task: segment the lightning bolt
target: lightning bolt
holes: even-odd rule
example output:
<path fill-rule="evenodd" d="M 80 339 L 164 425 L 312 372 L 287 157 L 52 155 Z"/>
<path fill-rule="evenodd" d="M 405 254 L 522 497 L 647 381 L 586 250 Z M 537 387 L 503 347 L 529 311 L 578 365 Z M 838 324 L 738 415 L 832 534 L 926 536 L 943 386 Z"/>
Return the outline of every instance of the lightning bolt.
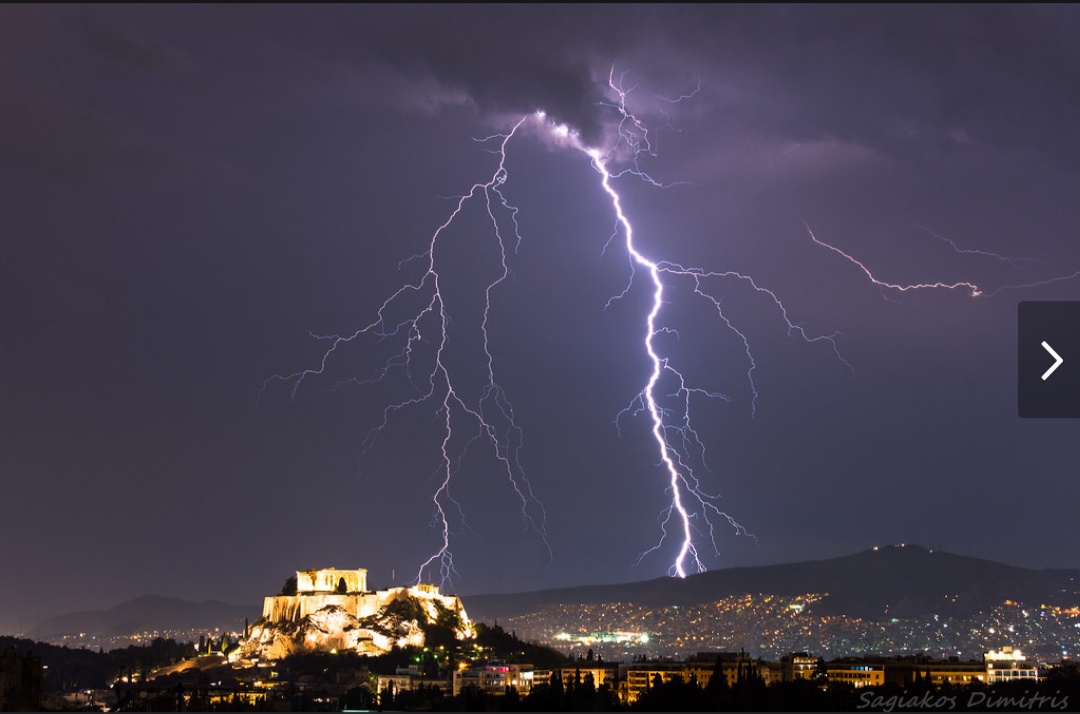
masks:
<path fill-rule="evenodd" d="M 803 223 L 808 235 L 813 242 L 840 256 L 863 272 L 871 283 L 881 288 L 902 292 L 931 289 L 966 290 L 972 298 L 991 297 L 1005 290 L 1027 289 L 1046 286 L 1080 277 L 1080 269 L 1068 274 L 1051 277 L 1046 279 L 1016 284 L 1007 284 L 988 290 L 970 281 L 911 283 L 903 284 L 890 282 L 876 277 L 866 264 L 843 250 L 818 238 L 804 218 Z M 1022 263 L 1044 263 L 1044 261 L 1028 258 L 1014 258 L 983 250 L 959 248 L 954 241 L 939 235 L 921 226 L 917 226 L 946 243 L 957 253 L 988 257 L 1006 263 L 1015 268 Z"/>
<path fill-rule="evenodd" d="M 617 144 L 607 152 L 579 145 L 601 177 L 601 185 L 610 200 L 616 219 L 616 229 L 608 243 L 621 232 L 631 267 L 631 282 L 615 300 L 628 293 L 637 270 L 645 272 L 652 288 L 652 301 L 645 319 L 642 347 L 652 367 L 643 389 L 617 417 L 616 424 L 625 415 L 646 413 L 671 499 L 660 515 L 661 538 L 653 547 L 642 553 L 637 562 L 660 548 L 674 529 L 678 548 L 669 570 L 670 575 L 681 577 L 706 570 L 698 544 L 703 537 L 717 555 L 716 525 L 724 521 L 738 535 L 754 536 L 716 504 L 720 495 L 705 491 L 693 463 L 705 466 L 705 447 L 691 421 L 691 398 L 697 397 L 730 401 L 726 394 L 688 385 L 685 377 L 657 341 L 658 336 L 675 332 L 661 324 L 661 314 L 666 303 L 667 280 L 690 281 L 694 294 L 711 304 L 722 323 L 742 341 L 749 366 L 746 375 L 752 392 L 751 415 L 756 414 L 758 392 L 752 376 L 757 365 L 747 336 L 724 313 L 721 301 L 709 291 L 708 284 L 724 280 L 741 282 L 773 303 L 791 335 L 796 335 L 808 343 L 827 342 L 843 365 L 852 368 L 837 349 L 836 334 L 812 335 L 791 320 L 787 309 L 773 291 L 758 284 L 753 277 L 733 271 L 716 272 L 651 258 L 636 246 L 633 227 L 613 181 L 628 175 L 664 189 L 674 184 L 661 184 L 639 168 L 638 157 L 653 150 L 646 125 L 627 109 L 627 98 L 632 89 L 623 89 L 622 75 L 617 81 L 612 70 L 608 84 L 618 101 L 609 105 L 619 113 Z M 622 150 L 629 152 L 630 167 L 614 172 L 609 168 Z M 673 103 L 692 97 L 700 87 L 692 93 L 669 101 Z"/>
<path fill-rule="evenodd" d="M 528 124 L 534 124 L 556 143 L 584 153 L 597 173 L 616 219 L 605 249 L 622 233 L 631 276 L 625 290 L 607 304 L 626 295 L 640 270 L 652 285 L 652 304 L 645 318 L 642 347 L 652 367 L 640 392 L 616 417 L 617 429 L 625 415 L 646 413 L 671 501 L 661 512 L 659 542 L 639 556 L 637 563 L 663 546 L 674 528 L 679 546 L 669 572 L 679 577 L 706 570 L 697 544 L 703 537 L 717 554 L 716 526 L 723 521 L 738 534 L 753 535 L 718 506 L 719 495 L 706 491 L 693 464 L 706 468 L 704 445 L 692 423 L 691 406 L 695 398 L 730 400 L 725 394 L 690 385 L 656 338 L 675 331 L 661 324 L 668 280 L 689 281 L 695 294 L 712 306 L 722 324 L 741 339 L 749 366 L 746 375 L 752 392 L 751 415 L 756 414 L 758 392 L 752 376 L 756 366 L 748 337 L 725 315 L 721 301 L 710 292 L 711 283 L 734 279 L 772 302 L 790 333 L 810 343 L 826 341 L 841 362 L 850 368 L 837 349 L 836 334 L 812 336 L 790 319 L 787 309 L 773 291 L 758 284 L 752 277 L 732 271 L 713 272 L 647 257 L 636 245 L 632 226 L 614 182 L 625 177 L 668 189 L 683 182 L 661 183 L 640 168 L 639 157 L 653 154 L 654 145 L 646 124 L 627 110 L 628 91 L 612 72 L 608 81 L 616 101 L 600 104 L 617 111 L 617 142 L 607 151 L 584 145 L 575 131 L 549 118 L 543 110 L 519 118 L 508 132 L 477 140 L 482 143 L 497 142 L 498 163 L 491 176 L 457 198 L 454 209 L 432 234 L 426 250 L 399 263 L 400 270 L 417 261 L 426 266 L 420 278 L 404 283 L 381 304 L 371 322 L 348 335 L 311 335 L 329 343 L 317 366 L 264 380 L 262 391 L 278 382 L 288 384 L 293 399 L 305 380 L 325 374 L 338 349 L 366 337 L 378 341 L 398 339 L 402 347 L 368 376 L 338 382 L 364 385 L 387 380 L 395 371 L 403 371 L 415 389 L 414 395 L 384 407 L 381 423 L 369 432 L 362 445 L 367 452 L 398 411 L 435 402 L 441 419 L 440 468 L 433 499 L 433 522 L 440 535 L 439 546 L 418 568 L 417 581 L 423 580 L 425 572 L 436 571 L 441 585 L 457 574 L 451 549 L 450 508 L 465 522 L 463 506 L 452 496 L 452 485 L 466 451 L 476 441 L 488 442 L 519 500 L 525 526 L 539 534 L 547 547 L 545 510 L 533 492 L 520 461 L 521 434 L 508 396 L 496 378 L 488 331 L 493 294 L 509 275 L 507 235 L 501 225 L 511 225 L 515 249 L 522 239 L 517 222 L 518 209 L 509 202 L 502 190 L 509 178 L 506 166 L 508 144 Z M 481 325 L 485 380 L 481 393 L 470 400 L 458 386 L 445 358 L 451 330 L 436 257 L 440 239 L 472 201 L 482 201 L 498 249 L 501 269 L 485 288 Z M 428 331 L 433 331 L 435 346 L 432 365 L 418 385 L 412 367 Z M 420 297 L 422 307 L 396 323 L 389 316 L 401 303 Z M 465 443 L 455 450 L 456 433 L 469 429 Z M 692 93 L 663 101 L 676 104 L 697 94 L 701 83 Z M 611 167 L 623 159 L 627 166 L 613 171 Z"/>
<path fill-rule="evenodd" d="M 498 164 L 488 180 L 473 184 L 468 192 L 458 197 L 452 212 L 433 232 L 426 250 L 401 262 L 399 270 L 416 261 L 426 266 L 418 280 L 407 281 L 383 302 L 370 323 L 347 335 L 312 336 L 331 342 L 316 367 L 284 375 L 273 375 L 263 382 L 263 391 L 277 381 L 289 384 L 292 399 L 306 379 L 325 374 L 332 358 L 345 345 L 368 337 L 380 341 L 397 338 L 401 347 L 369 376 L 344 381 L 360 385 L 383 381 L 397 371 L 403 371 L 416 391 L 412 396 L 384 407 L 381 423 L 369 432 L 363 442 L 363 451 L 370 449 L 398 411 L 433 402 L 441 419 L 440 467 L 433 499 L 433 522 L 441 537 L 437 549 L 418 566 L 417 583 L 425 580 L 425 571 L 436 575 L 442 586 L 457 573 L 450 547 L 451 531 L 447 510 L 452 507 L 464 519 L 464 510 L 452 494 L 452 483 L 466 452 L 475 441 L 487 441 L 520 503 L 524 526 L 538 534 L 551 556 L 547 537 L 545 508 L 535 495 L 519 459 L 523 435 L 515 420 L 513 406 L 496 377 L 489 337 L 489 323 L 493 295 L 509 275 L 507 235 L 499 221 L 500 213 L 511 227 L 516 246 L 521 240 L 517 220 L 518 209 L 510 204 L 502 190 L 509 177 L 505 168 L 507 144 L 529 117 L 523 117 L 508 132 L 476 140 L 482 143 L 497 143 Z M 450 322 L 436 257 L 441 238 L 471 202 L 481 202 L 498 249 L 500 267 L 495 277 L 485 285 L 481 329 L 484 362 L 484 383 L 478 394 L 470 396 L 457 386 L 457 379 L 448 367 L 446 356 L 451 334 Z M 435 345 L 431 367 L 418 383 L 413 371 L 419 348 L 431 331 Z M 406 318 L 396 322 L 388 315 L 418 297 L 420 306 Z M 454 441 L 462 431 L 466 431 L 465 443 L 455 450 Z"/>
<path fill-rule="evenodd" d="M 911 221 L 915 226 L 931 236 L 950 246 L 955 253 L 960 254 L 980 256 L 990 258 L 1015 268 L 1020 267 L 1026 267 L 1032 264 L 1050 265 L 1047 261 L 1031 258 L 1021 258 L 1006 256 L 995 252 L 978 249 L 961 248 L 955 241 L 917 222 Z"/>
<path fill-rule="evenodd" d="M 623 419 L 643 416 L 647 421 L 669 503 L 659 512 L 660 539 L 638 557 L 637 564 L 673 539 L 675 554 L 668 572 L 677 577 L 706 570 L 701 549 L 706 543 L 718 556 L 717 527 L 724 524 L 738 535 L 754 536 L 719 506 L 720 495 L 707 491 L 699 474 L 708 469 L 705 446 L 691 420 L 692 409 L 701 399 L 731 401 L 726 394 L 689 384 L 663 339 L 679 334 L 665 323 L 670 287 L 682 283 L 714 310 L 720 324 L 740 340 L 746 357 L 751 417 L 756 415 L 759 394 L 753 377 L 757 364 L 747 335 L 729 318 L 715 291 L 721 285 L 738 285 L 772 305 L 788 334 L 810 345 L 826 344 L 839 362 L 854 373 L 836 344 L 840 333 L 812 334 L 794 321 L 778 294 L 749 275 L 734 271 L 714 271 L 649 256 L 639 245 L 617 184 L 628 177 L 665 190 L 679 183 L 661 183 L 640 168 L 639 157 L 654 155 L 655 143 L 646 125 L 627 108 L 630 92 L 612 70 L 607 79 L 612 99 L 599 105 L 616 112 L 613 145 L 607 150 L 586 145 L 574 130 L 553 120 L 542 109 L 519 118 L 509 131 L 480 139 L 499 160 L 489 179 L 475 183 L 458 199 L 446 220 L 435 229 L 425 251 L 401 262 L 399 270 L 417 262 L 425 266 L 418 279 L 407 281 L 382 303 L 371 322 L 348 335 L 313 336 L 330 343 L 316 367 L 266 379 L 262 391 L 278 381 L 290 385 L 293 398 L 306 379 L 324 374 L 338 349 L 359 339 L 398 340 L 399 349 L 368 376 L 345 381 L 360 385 L 383 381 L 402 371 L 414 389 L 413 395 L 384 407 L 381 423 L 369 432 L 362 447 L 367 451 L 399 410 L 434 403 L 441 420 L 440 467 L 432 499 L 434 524 L 440 535 L 439 546 L 418 568 L 417 581 L 422 581 L 426 572 L 437 574 L 441 585 L 457 574 L 451 549 L 451 507 L 466 528 L 464 510 L 451 491 L 465 454 L 477 441 L 488 444 L 520 503 L 524 527 L 537 533 L 552 555 L 546 536 L 546 514 L 520 462 L 522 438 L 510 399 L 497 380 L 489 338 L 492 299 L 510 274 L 508 258 L 521 242 L 517 210 L 502 191 L 509 178 L 506 166 L 509 143 L 527 126 L 534 127 L 557 144 L 581 152 L 596 172 L 615 218 L 613 230 L 603 247 L 605 251 L 620 237 L 629 265 L 629 279 L 623 291 L 609 300 L 607 306 L 627 295 L 642 275 L 652 296 L 642 322 L 641 347 L 650 367 L 642 388 L 614 420 L 621 433 Z M 471 203 L 481 203 L 497 247 L 500 269 L 485 286 L 480 327 L 483 350 L 483 385 L 478 393 L 466 394 L 445 360 L 452 333 L 436 257 L 441 237 Z M 867 265 L 848 252 L 817 237 L 807 221 L 802 221 L 811 240 L 860 269 L 870 282 L 882 289 L 902 292 L 924 289 L 966 290 L 971 297 L 986 297 L 1008 289 L 1032 287 L 1080 277 L 1080 272 L 1019 285 L 1004 285 L 989 291 L 970 281 L 899 284 L 877 277 Z M 923 228 L 958 253 L 996 258 L 1015 267 L 1020 262 L 1037 262 L 960 248 L 955 242 Z M 414 372 L 422 344 L 435 343 L 430 367 L 419 378 Z M 410 300 L 419 300 L 420 307 L 396 322 L 389 316 Z M 662 101 L 673 104 L 692 98 L 700 89 L 700 80 L 693 92 Z"/>

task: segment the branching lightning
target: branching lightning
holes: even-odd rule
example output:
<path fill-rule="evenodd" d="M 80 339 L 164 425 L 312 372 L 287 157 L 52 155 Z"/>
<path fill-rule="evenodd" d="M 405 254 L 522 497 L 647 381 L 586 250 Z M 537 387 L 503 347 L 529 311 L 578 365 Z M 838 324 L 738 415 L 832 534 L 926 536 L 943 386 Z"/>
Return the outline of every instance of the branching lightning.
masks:
<path fill-rule="evenodd" d="M 628 93 L 611 73 L 608 84 L 618 100 L 613 106 L 619 113 L 618 131 L 619 143 L 608 152 L 579 146 L 591 159 L 594 168 L 600 173 L 602 186 L 611 201 L 617 224 L 616 233 L 622 232 L 631 266 L 631 283 L 636 270 L 645 271 L 652 286 L 652 303 L 646 317 L 642 348 L 652 367 L 643 389 L 619 415 L 647 413 L 671 500 L 661 513 L 661 539 L 639 557 L 638 561 L 661 547 L 673 528 L 677 533 L 678 549 L 668 572 L 679 577 L 706 570 L 697 544 L 703 539 L 717 554 L 716 521 L 723 521 L 738 534 L 752 536 L 749 531 L 716 504 L 720 496 L 705 491 L 694 469 L 694 462 L 705 467 L 705 447 L 691 421 L 691 397 L 729 400 L 724 394 L 686 384 L 686 378 L 657 343 L 657 336 L 672 331 L 661 324 L 667 280 L 687 280 L 693 285 L 693 292 L 711 305 L 724 325 L 741 339 L 749 365 L 746 375 L 752 392 L 751 413 L 756 413 L 758 394 L 753 375 L 756 365 L 747 335 L 736 327 L 723 311 L 721 301 L 708 291 L 708 283 L 725 280 L 741 282 L 770 300 L 778 310 L 790 333 L 810 343 L 826 341 L 839 360 L 850 369 L 838 350 L 834 334 L 813 336 L 791 321 L 787 309 L 774 292 L 759 285 L 753 277 L 733 271 L 716 272 L 647 257 L 635 244 L 633 227 L 623 208 L 622 199 L 612 182 L 628 174 L 660 188 L 666 187 L 641 170 L 637 161 L 639 154 L 653 150 L 645 124 L 627 110 Z M 613 173 L 608 167 L 619 149 L 629 149 L 631 167 Z M 615 299 L 622 297 L 630 288 L 629 284 Z M 694 94 L 667 101 L 680 101 Z"/>
<path fill-rule="evenodd" d="M 913 221 L 914 225 L 928 234 L 950 246 L 955 253 L 979 256 L 990 258 L 1013 267 L 1023 267 L 1033 264 L 1050 265 L 1047 261 L 1031 258 L 1019 258 L 1002 255 L 994 252 L 978 249 L 968 249 L 962 248 L 952 239 L 940 234 L 921 224 Z"/>
<path fill-rule="evenodd" d="M 517 425 L 512 404 L 496 378 L 488 328 L 493 294 L 509 275 L 507 240 L 495 211 L 502 209 L 508 216 L 517 244 L 521 241 L 517 223 L 517 209 L 509 203 L 501 189 L 509 177 L 505 168 L 507 144 L 529 117 L 523 117 L 505 134 L 494 135 L 478 141 L 497 142 L 498 165 L 488 180 L 474 184 L 456 203 L 448 218 L 433 232 L 426 251 L 401 262 L 399 269 L 414 261 L 426 262 L 426 269 L 417 281 L 407 282 L 389 296 L 376 311 L 375 320 L 351 334 L 318 337 L 331 343 L 323 354 L 318 366 L 286 375 L 274 375 L 264 382 L 263 389 L 276 381 L 290 384 L 293 397 L 306 378 L 325 373 L 332 355 L 343 345 L 367 337 L 381 340 L 398 337 L 403 346 L 368 378 L 348 380 L 360 385 L 383 380 L 394 370 L 404 370 L 415 387 L 412 371 L 414 352 L 429 330 L 434 332 L 435 351 L 433 365 L 414 395 L 384 407 L 381 423 L 366 436 L 363 449 L 368 450 L 396 412 L 425 403 L 437 403 L 442 422 L 441 461 L 437 487 L 432 497 L 434 521 L 441 538 L 438 549 L 418 567 L 417 582 L 423 581 L 426 569 L 434 568 L 442 584 L 456 573 L 450 545 L 451 535 L 447 508 L 452 505 L 463 517 L 463 510 L 452 494 L 453 478 L 467 449 L 479 439 L 488 442 L 520 502 L 524 526 L 536 532 L 547 548 L 545 508 L 537 498 L 520 462 L 521 430 Z M 445 359 L 450 337 L 450 321 L 442 291 L 436 254 L 440 239 L 471 201 L 481 201 L 490 223 L 499 254 L 501 270 L 485 288 L 481 328 L 486 376 L 481 392 L 471 398 L 460 388 Z M 387 316 L 393 306 L 411 297 L 422 297 L 421 308 L 403 321 L 392 325 Z M 467 429 L 467 440 L 458 450 L 451 450 L 455 435 Z"/>
<path fill-rule="evenodd" d="M 1025 289 L 1046 286 L 1080 277 L 1080 270 L 1068 274 L 1025 283 L 1002 285 L 991 290 L 987 290 L 975 283 L 968 281 L 916 283 L 904 284 L 888 282 L 875 276 L 864 263 L 848 253 L 818 238 L 807 222 L 803 220 L 806 231 L 813 242 L 839 255 L 862 271 L 871 283 L 879 287 L 900 292 L 931 289 L 941 289 L 952 290 L 963 289 L 969 291 L 970 298 L 991 297 L 1005 290 Z M 1014 267 L 1022 263 L 1040 263 L 1044 261 L 1027 258 L 1014 258 L 987 251 L 960 248 L 951 240 L 919 226 L 937 238 L 948 244 L 956 253 L 977 255 L 994 259 L 1008 264 Z"/>
<path fill-rule="evenodd" d="M 293 396 L 307 378 L 324 374 L 338 348 L 363 338 L 400 341 L 400 349 L 366 378 L 349 380 L 360 385 L 383 380 L 396 371 L 404 371 L 416 392 L 384 408 L 381 423 L 368 434 L 363 447 L 368 450 L 398 411 L 424 404 L 436 404 L 441 421 L 440 466 L 433 501 L 434 523 L 441 536 L 436 551 L 419 565 L 417 580 L 423 580 L 426 571 L 444 581 L 455 574 L 448 509 L 454 507 L 464 524 L 464 510 L 451 493 L 464 454 L 476 441 L 488 444 L 520 503 L 523 523 L 546 543 L 546 514 L 521 466 L 522 435 L 510 399 L 498 382 L 488 334 L 493 297 L 510 274 L 509 257 L 521 242 L 517 210 L 502 191 L 509 178 L 506 166 L 509 143 L 528 125 L 588 158 L 616 220 L 603 250 L 619 241 L 625 250 L 631 274 L 625 290 L 609 299 L 608 306 L 626 295 L 642 275 L 652 296 L 642 320 L 641 349 L 650 368 L 640 391 L 614 420 L 620 430 L 624 419 L 641 416 L 647 420 L 669 502 L 660 510 L 660 537 L 637 561 L 665 546 L 676 551 L 668 572 L 679 577 L 705 570 L 702 546 L 718 554 L 717 527 L 724 525 L 740 536 L 752 534 L 719 507 L 719 495 L 707 491 L 699 474 L 707 469 L 705 446 L 691 419 L 692 407 L 702 399 L 731 401 L 725 394 L 689 384 L 665 346 L 665 336 L 678 334 L 664 322 L 670 286 L 684 283 L 714 311 L 721 325 L 738 337 L 745 353 L 751 417 L 756 414 L 759 397 L 754 375 L 757 365 L 747 334 L 730 320 L 715 292 L 720 284 L 742 286 L 772 305 L 788 333 L 810 345 L 825 343 L 841 364 L 855 372 L 838 348 L 838 333 L 812 334 L 793 320 L 778 294 L 750 275 L 732 271 L 713 271 L 652 257 L 639 244 L 616 183 L 628 177 L 663 189 L 677 184 L 660 182 L 641 169 L 639 157 L 654 154 L 655 146 L 646 125 L 627 108 L 628 91 L 612 72 L 608 81 L 612 99 L 599 105 L 614 112 L 613 145 L 606 149 L 586 146 L 576 132 L 539 111 L 523 116 L 507 132 L 477 140 L 492 146 L 499 162 L 488 180 L 473 184 L 431 236 L 425 251 L 402 262 L 401 268 L 418 261 L 426 267 L 419 279 L 405 282 L 382 303 L 371 322 L 349 335 L 320 336 L 330 343 L 316 367 L 267 379 L 264 388 L 277 381 L 290 385 Z M 482 335 L 484 384 L 477 394 L 466 394 L 444 359 L 452 335 L 436 257 L 441 238 L 471 201 L 483 205 L 498 250 L 500 269 L 485 287 L 480 329 Z M 902 292 L 924 289 L 966 290 L 971 297 L 984 297 L 1007 289 L 1043 285 L 1080 276 L 1080 272 L 1026 285 L 1005 285 L 989 291 L 970 281 L 899 284 L 882 279 L 850 253 L 818 238 L 804 219 L 810 240 L 859 268 L 870 282 L 882 289 Z M 435 347 L 432 367 L 418 380 L 413 373 L 415 352 L 429 334 Z M 959 253 L 993 257 L 1015 266 L 1020 259 L 960 248 L 953 241 L 923 228 Z M 395 324 L 388 315 L 404 301 L 419 298 L 421 307 Z M 662 101 L 674 104 L 693 97 L 700 89 L 700 80 L 694 92 Z"/>

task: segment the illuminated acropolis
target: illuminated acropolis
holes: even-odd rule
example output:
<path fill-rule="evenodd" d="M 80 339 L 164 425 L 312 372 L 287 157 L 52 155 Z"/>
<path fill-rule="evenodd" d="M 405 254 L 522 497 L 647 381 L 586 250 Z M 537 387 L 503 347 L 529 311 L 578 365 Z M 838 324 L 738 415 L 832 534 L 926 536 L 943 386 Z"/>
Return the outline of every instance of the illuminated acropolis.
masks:
<path fill-rule="evenodd" d="M 471 625 L 460 599 L 453 595 L 442 595 L 436 586 L 422 583 L 409 587 L 397 587 L 375 591 L 367 591 L 367 571 L 362 569 L 330 568 L 296 571 L 296 592 L 265 597 L 261 619 L 252 625 L 251 632 L 243 648 L 243 656 L 276 659 L 300 651 L 352 650 L 365 654 L 380 654 L 395 646 L 422 646 L 424 639 L 422 620 L 435 623 L 446 610 L 457 615 L 459 636 L 471 635 Z M 413 615 L 388 614 L 388 608 L 396 603 L 409 603 L 406 611 Z"/>

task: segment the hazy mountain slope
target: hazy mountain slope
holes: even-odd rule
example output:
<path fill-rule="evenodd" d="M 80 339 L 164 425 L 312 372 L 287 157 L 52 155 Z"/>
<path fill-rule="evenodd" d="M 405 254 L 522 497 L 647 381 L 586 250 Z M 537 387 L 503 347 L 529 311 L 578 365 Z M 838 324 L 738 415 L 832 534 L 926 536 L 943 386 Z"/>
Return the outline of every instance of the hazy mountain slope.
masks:
<path fill-rule="evenodd" d="M 193 602 L 157 595 L 147 595 L 120 604 L 108 610 L 79 611 L 54 617 L 43 621 L 25 634 L 41 640 L 67 634 L 87 633 L 103 637 L 125 636 L 144 631 L 184 630 L 221 628 L 236 631 L 242 630 L 244 618 L 254 621 L 260 614 L 260 607 L 234 605 L 212 600 Z"/>
<path fill-rule="evenodd" d="M 586 586 L 516 594 L 467 596 L 462 598 L 473 620 L 483 621 L 525 613 L 553 604 L 632 602 L 647 606 L 686 605 L 712 601 L 728 596 L 758 593 L 793 596 L 810 592 L 830 595 L 814 609 L 817 613 L 873 617 L 887 612 L 894 617 L 908 617 L 930 612 L 964 616 L 1011 599 L 1034 604 L 1074 604 L 1080 587 L 1080 570 L 1034 570 L 907 545 L 884 547 L 838 558 L 781 565 L 724 569 L 690 576 L 684 579 L 666 578 L 624 584 Z"/>

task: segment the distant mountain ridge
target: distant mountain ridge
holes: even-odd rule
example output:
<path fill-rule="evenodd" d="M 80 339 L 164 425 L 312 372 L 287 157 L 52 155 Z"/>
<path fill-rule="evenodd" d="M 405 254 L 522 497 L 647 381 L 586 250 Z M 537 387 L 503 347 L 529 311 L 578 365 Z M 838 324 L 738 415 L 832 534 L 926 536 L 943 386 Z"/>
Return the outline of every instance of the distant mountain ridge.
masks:
<path fill-rule="evenodd" d="M 84 633 L 100 637 L 126 637 L 140 632 L 165 631 L 211 630 L 218 628 L 235 632 L 242 630 L 244 619 L 255 620 L 261 613 L 260 607 L 235 605 L 213 600 L 194 602 L 158 595 L 146 595 L 117 605 L 109 610 L 78 611 L 46 619 L 23 635 L 46 641 L 63 636 Z"/>
<path fill-rule="evenodd" d="M 682 579 L 668 577 L 624 584 L 574 587 L 515 594 L 481 595 L 462 598 L 471 617 L 479 622 L 529 613 L 551 605 L 593 604 L 627 602 L 656 607 L 700 604 L 732 596 L 761 594 L 795 596 L 807 593 L 828 593 L 828 597 L 814 606 L 818 614 L 874 618 L 884 616 L 911 617 L 932 613 L 962 617 L 988 609 L 1009 599 L 1028 603 L 1075 606 L 1080 588 L 1080 569 L 1038 570 L 1012 566 L 993 561 L 930 550 L 918 545 L 895 545 L 876 548 L 837 558 L 778 565 L 730 568 L 692 575 Z"/>
<path fill-rule="evenodd" d="M 814 613 L 874 619 L 884 616 L 913 617 L 931 613 L 964 618 L 1010 599 L 1032 605 L 1046 604 L 1073 607 L 1080 603 L 1080 569 L 1031 569 L 914 546 L 886 546 L 836 558 L 779 565 L 730 568 L 693 575 L 683 579 L 669 577 L 620 584 L 582 586 L 512 594 L 461 596 L 467 613 L 473 622 L 490 622 L 534 612 L 548 606 L 626 602 L 653 607 L 702 604 L 731 596 L 764 594 L 795 597 L 808 593 L 829 594 L 814 605 Z M 108 610 L 74 612 L 45 620 L 23 635 L 44 641 L 81 633 L 103 637 L 124 637 L 148 631 L 241 630 L 245 617 L 252 623 L 261 615 L 261 605 L 235 605 L 213 600 L 194 602 L 158 595 L 147 595 L 120 604 Z"/>

